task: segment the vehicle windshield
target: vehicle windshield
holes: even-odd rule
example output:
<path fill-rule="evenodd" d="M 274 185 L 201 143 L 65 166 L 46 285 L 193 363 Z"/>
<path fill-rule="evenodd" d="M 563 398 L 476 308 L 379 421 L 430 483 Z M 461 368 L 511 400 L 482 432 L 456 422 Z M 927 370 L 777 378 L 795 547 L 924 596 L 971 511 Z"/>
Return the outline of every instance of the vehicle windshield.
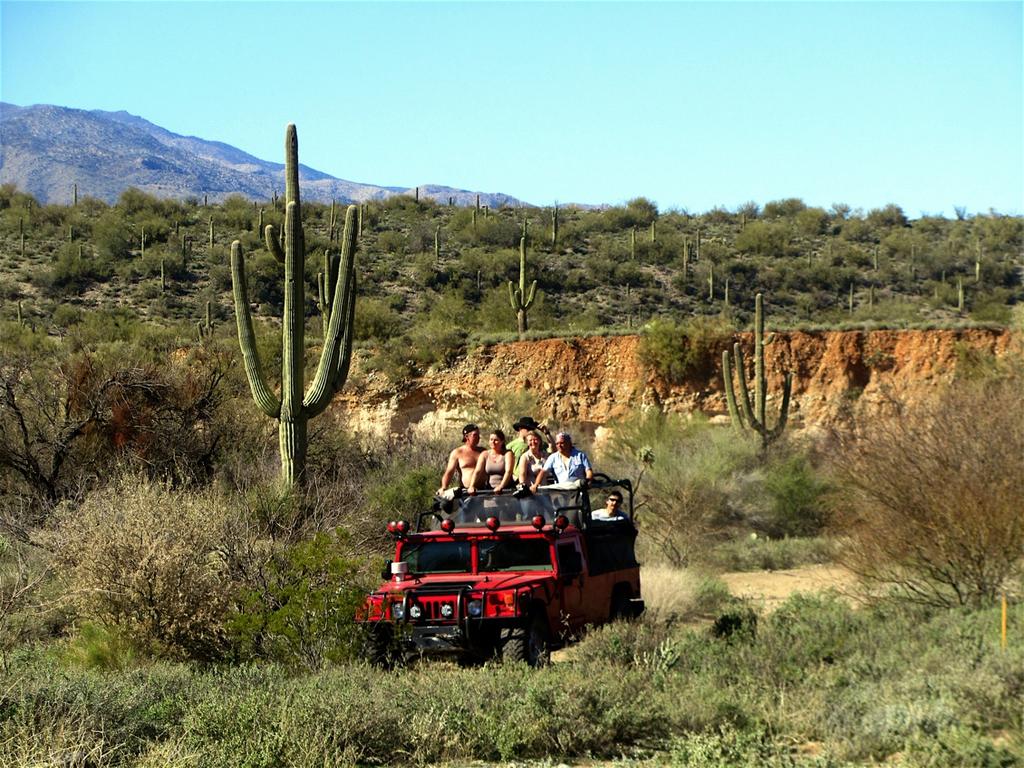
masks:
<path fill-rule="evenodd" d="M 543 538 L 531 539 L 505 539 L 482 541 L 478 542 L 479 572 L 523 570 L 552 570 L 550 546 L 547 540 Z"/>
<path fill-rule="evenodd" d="M 461 573 L 471 571 L 471 544 L 467 541 L 424 541 L 413 544 L 406 544 L 402 547 L 400 561 L 408 563 L 411 573 Z"/>

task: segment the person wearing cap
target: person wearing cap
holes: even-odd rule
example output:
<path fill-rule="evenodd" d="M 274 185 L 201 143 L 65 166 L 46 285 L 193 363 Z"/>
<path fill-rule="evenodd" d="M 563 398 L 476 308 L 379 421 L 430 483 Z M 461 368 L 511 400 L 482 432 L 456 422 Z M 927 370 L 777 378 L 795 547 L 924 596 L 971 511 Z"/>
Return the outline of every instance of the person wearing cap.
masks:
<path fill-rule="evenodd" d="M 480 431 L 476 424 L 469 423 L 462 428 L 463 444 L 451 451 L 445 471 L 442 477 L 438 495 L 443 494 L 458 471 L 459 473 L 460 487 L 467 488 L 473 486 L 476 475 L 478 461 L 483 451 L 479 446 L 480 438 Z"/>
<path fill-rule="evenodd" d="M 571 435 L 566 432 L 559 432 L 555 438 L 556 451 L 549 456 L 540 472 L 535 477 L 531 490 L 535 492 L 547 476 L 554 475 L 558 483 L 567 483 L 575 481 L 589 481 L 593 479 L 593 471 L 586 453 L 573 447 Z"/>
<path fill-rule="evenodd" d="M 538 432 L 543 434 L 546 438 L 547 445 L 542 447 L 547 450 L 552 441 L 547 428 L 543 425 L 538 424 L 531 416 L 522 416 L 513 425 L 513 430 L 517 432 L 518 436 L 507 444 L 507 448 L 513 452 L 517 468 L 521 458 L 528 448 L 528 437 L 531 432 Z"/>

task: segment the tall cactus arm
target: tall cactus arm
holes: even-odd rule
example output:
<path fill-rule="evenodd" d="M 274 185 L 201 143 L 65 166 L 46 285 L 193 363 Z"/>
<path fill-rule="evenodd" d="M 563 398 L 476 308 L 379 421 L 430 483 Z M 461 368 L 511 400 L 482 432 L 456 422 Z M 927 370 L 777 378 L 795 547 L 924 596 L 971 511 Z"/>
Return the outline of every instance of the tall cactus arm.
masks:
<path fill-rule="evenodd" d="M 277 232 L 273 225 L 268 224 L 265 228 L 264 233 L 264 237 L 267 249 L 279 263 L 283 264 L 285 260 L 285 254 L 281 247 Z"/>
<path fill-rule="evenodd" d="M 537 284 L 537 280 L 534 280 L 531 285 L 528 291 L 527 297 L 523 305 L 523 309 L 526 310 L 530 309 L 534 301 Z"/>
<path fill-rule="evenodd" d="M 733 382 L 733 372 L 732 363 L 728 349 L 722 351 L 722 372 L 723 384 L 730 416 L 731 423 L 736 430 L 742 432 L 745 425 L 741 414 L 737 406 Z"/>
<path fill-rule="evenodd" d="M 349 206 L 346 216 L 341 258 L 334 291 L 331 300 L 330 320 L 317 371 L 303 402 L 304 409 L 308 417 L 314 417 L 326 408 L 334 394 L 347 377 L 351 356 L 351 347 L 353 334 L 356 285 L 355 266 L 356 234 L 356 206 Z"/>
<path fill-rule="evenodd" d="M 255 403 L 269 417 L 277 419 L 280 412 L 280 402 L 264 380 L 249 308 L 244 256 L 239 241 L 234 241 L 231 246 L 231 262 L 233 293 L 237 330 L 246 374 Z"/>
<path fill-rule="evenodd" d="M 519 290 L 514 285 L 513 281 L 508 281 L 508 286 L 510 301 L 513 310 L 518 311 L 521 309 L 521 296 Z"/>

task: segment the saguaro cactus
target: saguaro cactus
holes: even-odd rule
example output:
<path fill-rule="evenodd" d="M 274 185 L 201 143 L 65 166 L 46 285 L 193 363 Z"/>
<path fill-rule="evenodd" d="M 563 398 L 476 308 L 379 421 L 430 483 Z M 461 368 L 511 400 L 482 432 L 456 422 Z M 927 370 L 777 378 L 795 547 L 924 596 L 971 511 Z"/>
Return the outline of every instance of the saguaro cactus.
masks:
<path fill-rule="evenodd" d="M 507 282 L 512 307 L 517 314 L 518 330 L 521 339 L 528 329 L 527 313 L 534 301 L 537 283 L 536 279 L 531 283 L 528 290 L 526 286 L 526 250 L 525 221 L 524 224 L 524 235 L 520 241 L 520 264 L 519 287 L 515 287 L 512 281 Z"/>
<path fill-rule="evenodd" d="M 248 304 L 245 264 L 240 242 L 233 242 L 231 248 L 232 283 L 238 336 L 247 377 L 254 400 L 263 413 L 279 422 L 279 441 L 283 480 L 290 485 L 302 482 L 305 468 L 308 420 L 322 413 L 347 377 L 351 356 L 355 303 L 356 206 L 347 207 L 339 266 L 334 279 L 328 278 L 326 290 L 330 298 L 330 318 L 315 376 L 308 390 L 304 392 L 304 239 L 300 214 L 297 131 L 291 123 L 285 131 L 286 179 L 284 245 L 282 249 L 272 225 L 265 227 L 265 238 L 268 249 L 284 267 L 284 304 L 282 320 L 282 365 L 280 398 L 270 388 L 263 374 Z"/>
<path fill-rule="evenodd" d="M 735 356 L 736 376 L 739 383 L 742 414 L 738 408 L 733 386 L 733 362 L 727 349 L 722 352 L 722 371 L 723 383 L 732 424 L 737 431 L 752 430 L 761 436 L 762 450 L 767 450 L 768 446 L 781 435 L 787 422 L 792 380 L 791 373 L 785 373 L 779 417 L 774 427 L 769 430 L 766 419 L 766 382 L 764 356 L 764 323 L 762 294 L 758 293 L 755 302 L 755 319 L 754 342 L 755 346 L 754 399 L 752 404 L 747 382 L 740 343 L 734 344 L 733 351 Z"/>

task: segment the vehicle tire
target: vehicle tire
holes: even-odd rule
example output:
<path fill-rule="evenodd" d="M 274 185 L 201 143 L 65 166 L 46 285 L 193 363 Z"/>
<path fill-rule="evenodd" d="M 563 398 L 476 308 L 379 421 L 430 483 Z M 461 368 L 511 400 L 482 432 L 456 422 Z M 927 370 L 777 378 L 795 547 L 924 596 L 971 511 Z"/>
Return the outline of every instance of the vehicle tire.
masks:
<path fill-rule="evenodd" d="M 610 614 L 610 621 L 625 621 L 633 618 L 633 613 L 631 603 L 632 592 L 628 586 L 623 585 L 619 585 L 614 590 L 611 603 Z"/>
<path fill-rule="evenodd" d="M 362 657 L 372 665 L 389 669 L 401 664 L 402 655 L 396 647 L 391 625 L 367 626 L 362 649 Z"/>
<path fill-rule="evenodd" d="M 546 666 L 550 661 L 550 653 L 548 645 L 548 629 L 544 616 L 536 612 L 531 618 L 527 626 L 514 632 L 504 645 L 502 651 L 502 660 L 507 661 L 523 661 L 532 667 L 539 667 Z"/>

